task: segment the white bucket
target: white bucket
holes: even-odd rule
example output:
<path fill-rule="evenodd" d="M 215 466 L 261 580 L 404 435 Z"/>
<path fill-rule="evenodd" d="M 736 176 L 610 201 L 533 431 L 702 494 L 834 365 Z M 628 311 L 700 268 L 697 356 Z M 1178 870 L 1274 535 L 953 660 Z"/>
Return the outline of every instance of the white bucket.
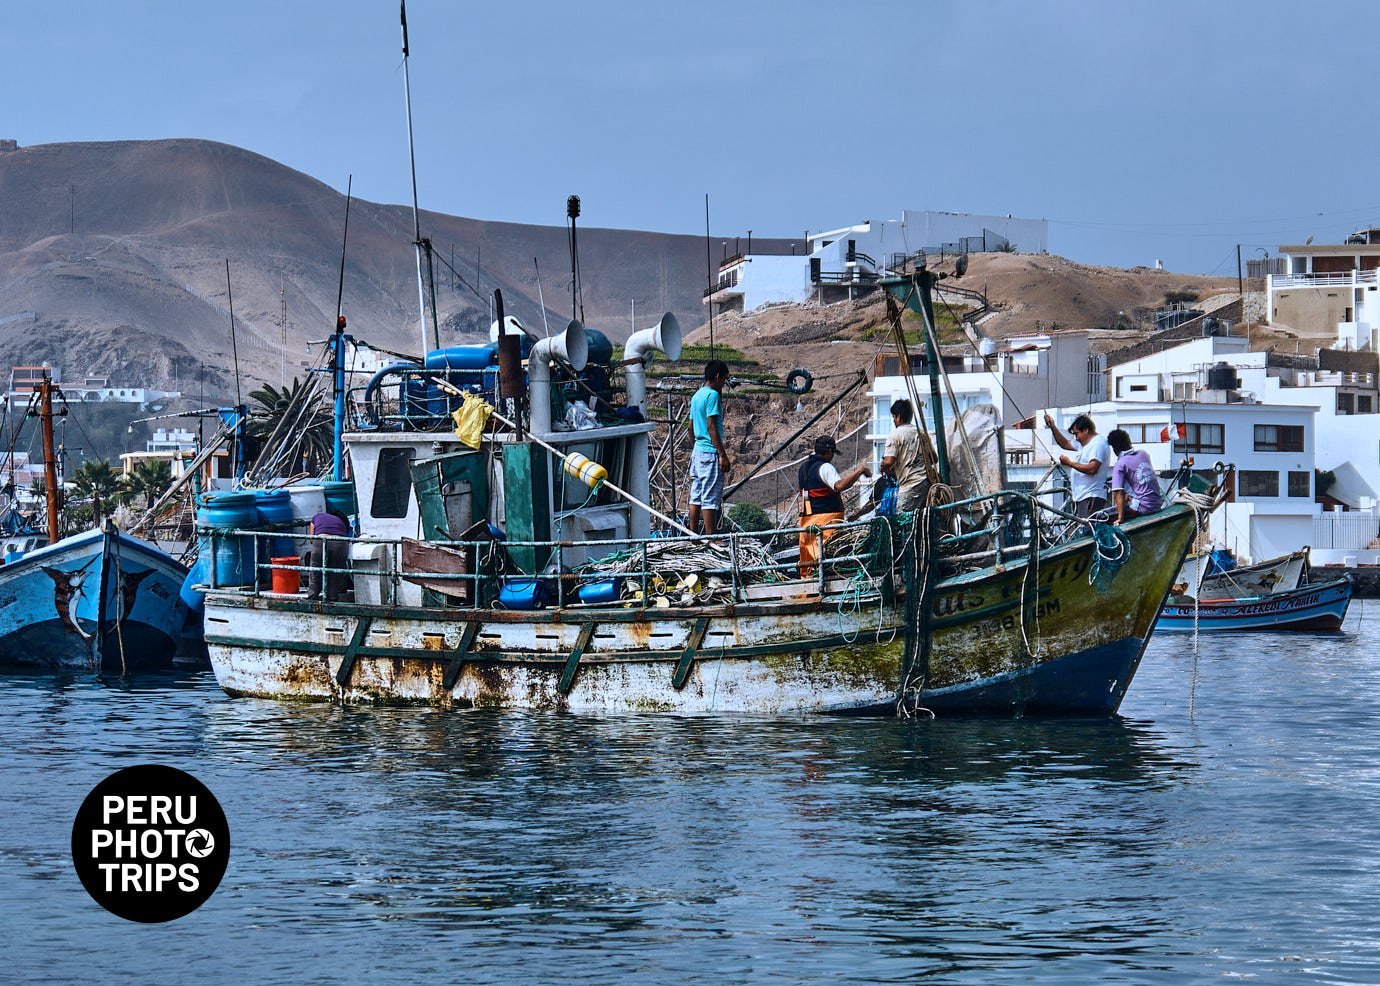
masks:
<path fill-rule="evenodd" d="M 294 520 L 310 521 L 315 515 L 325 511 L 325 497 L 324 488 L 318 484 L 288 487 L 289 496 Z"/>

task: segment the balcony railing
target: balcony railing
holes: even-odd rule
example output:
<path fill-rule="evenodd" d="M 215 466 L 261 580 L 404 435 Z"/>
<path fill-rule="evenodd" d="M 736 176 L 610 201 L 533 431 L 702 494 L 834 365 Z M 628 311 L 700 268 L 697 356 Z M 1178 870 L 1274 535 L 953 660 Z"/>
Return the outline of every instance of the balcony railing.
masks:
<path fill-rule="evenodd" d="M 707 288 L 703 291 L 703 297 L 708 298 L 722 291 L 734 288 L 738 285 L 740 280 L 739 271 L 735 270 L 726 275 L 722 275 L 718 281 L 714 286 Z"/>
<path fill-rule="evenodd" d="M 1366 285 L 1375 285 L 1380 282 L 1377 269 L 1339 273 L 1282 275 L 1272 277 L 1270 283 L 1273 288 L 1343 286 Z"/>
<path fill-rule="evenodd" d="M 869 284 L 874 283 L 879 279 L 879 275 L 873 272 L 856 268 L 852 270 L 839 272 L 822 271 L 812 278 L 814 283 L 837 284 Z"/>

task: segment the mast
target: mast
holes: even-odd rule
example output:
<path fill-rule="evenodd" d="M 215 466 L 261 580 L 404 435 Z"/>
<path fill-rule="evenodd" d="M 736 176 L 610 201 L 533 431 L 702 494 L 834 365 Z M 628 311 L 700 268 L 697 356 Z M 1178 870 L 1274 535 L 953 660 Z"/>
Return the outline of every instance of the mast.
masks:
<path fill-rule="evenodd" d="M 950 472 L 943 420 L 943 409 L 939 378 L 940 367 L 937 347 L 932 293 L 933 287 L 939 276 L 925 267 L 915 274 L 915 283 L 922 316 L 925 322 L 925 342 L 926 358 L 931 395 L 931 408 L 934 425 L 933 437 L 935 442 L 938 469 L 941 482 L 950 484 Z"/>
<path fill-rule="evenodd" d="M 332 479 L 337 482 L 344 479 L 344 458 L 343 435 L 345 423 L 345 398 L 346 386 L 345 367 L 346 319 L 343 313 L 343 283 L 348 235 L 348 220 L 352 195 L 352 174 L 347 183 L 347 194 L 337 299 L 337 314 L 335 332 L 331 342 L 333 366 L 333 436 Z"/>
<path fill-rule="evenodd" d="M 423 355 L 433 349 L 439 348 L 439 333 L 432 344 L 428 343 L 426 311 L 426 295 L 423 277 L 423 254 L 424 242 L 420 234 L 419 215 L 410 95 L 409 58 L 409 46 L 405 7 L 405 0 L 401 0 L 401 20 L 403 61 L 409 156 L 410 161 L 413 203 L 414 234 L 419 300 L 419 316 L 422 350 Z"/>
<path fill-rule="evenodd" d="M 938 349 L 933 308 L 933 289 L 938 282 L 948 276 L 961 277 L 967 272 L 967 256 L 958 257 L 952 276 L 929 270 L 922 257 L 918 262 L 918 269 L 908 276 L 884 276 L 879 282 L 896 301 L 922 316 L 925 328 L 925 348 L 931 398 L 930 402 L 934 426 L 934 439 L 940 481 L 946 484 L 951 482 L 947 446 L 944 430 L 940 376 L 942 371 Z M 904 336 L 899 336 L 898 340 L 908 380 L 910 371 L 905 355 Z"/>
<path fill-rule="evenodd" d="M 52 419 L 53 414 L 52 403 L 53 383 L 46 369 L 39 384 L 40 406 L 39 414 L 41 425 L 44 456 L 44 469 L 49 541 L 55 545 L 60 539 L 59 514 L 61 496 L 58 488 L 56 455 Z"/>

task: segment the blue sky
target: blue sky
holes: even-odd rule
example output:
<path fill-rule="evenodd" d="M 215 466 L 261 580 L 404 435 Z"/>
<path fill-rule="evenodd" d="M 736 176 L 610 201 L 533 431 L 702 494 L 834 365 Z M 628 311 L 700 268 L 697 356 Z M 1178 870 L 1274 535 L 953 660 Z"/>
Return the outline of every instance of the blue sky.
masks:
<path fill-rule="evenodd" d="M 1083 262 L 1130 266 L 1162 260 L 1171 271 L 1235 274 L 1237 242 L 1248 257 L 1308 238 L 1327 243 L 1380 220 L 1380 190 L 1373 178 L 1380 145 L 1370 88 L 1380 4 L 1337 0 L 1318 7 L 1274 2 L 1055 2 L 751 0 L 745 3 L 474 3 L 410 0 L 408 11 L 419 195 L 423 208 L 478 218 L 562 225 L 567 194 L 582 196 L 585 225 L 703 234 L 707 192 L 713 238 L 784 236 L 929 208 L 1049 219 L 1051 250 Z M 23 143 L 201 136 L 265 154 L 342 190 L 351 173 L 356 195 L 378 202 L 411 202 L 397 0 L 238 0 L 234 3 L 49 1 L 6 5 L 0 134 Z"/>

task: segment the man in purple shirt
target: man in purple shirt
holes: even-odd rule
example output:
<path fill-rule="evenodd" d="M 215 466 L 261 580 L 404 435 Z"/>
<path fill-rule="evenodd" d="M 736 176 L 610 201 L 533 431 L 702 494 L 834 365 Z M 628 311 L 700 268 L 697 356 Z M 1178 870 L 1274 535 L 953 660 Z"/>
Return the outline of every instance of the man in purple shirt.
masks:
<path fill-rule="evenodd" d="M 1108 435 L 1107 442 L 1118 457 L 1111 473 L 1111 488 L 1116 508 L 1116 523 L 1159 511 L 1164 506 L 1157 476 L 1146 452 L 1133 448 L 1128 433 L 1121 429 L 1115 429 Z"/>
<path fill-rule="evenodd" d="M 334 540 L 322 541 L 313 540 L 308 547 L 305 564 L 308 569 L 308 599 L 316 599 L 321 596 L 323 567 L 334 570 L 325 572 L 325 601 L 332 602 L 338 600 L 344 587 L 345 573 L 348 559 L 347 542 Z M 335 512 L 323 511 L 313 516 L 311 523 L 311 534 L 345 538 L 352 534 L 347 519 Z"/>

